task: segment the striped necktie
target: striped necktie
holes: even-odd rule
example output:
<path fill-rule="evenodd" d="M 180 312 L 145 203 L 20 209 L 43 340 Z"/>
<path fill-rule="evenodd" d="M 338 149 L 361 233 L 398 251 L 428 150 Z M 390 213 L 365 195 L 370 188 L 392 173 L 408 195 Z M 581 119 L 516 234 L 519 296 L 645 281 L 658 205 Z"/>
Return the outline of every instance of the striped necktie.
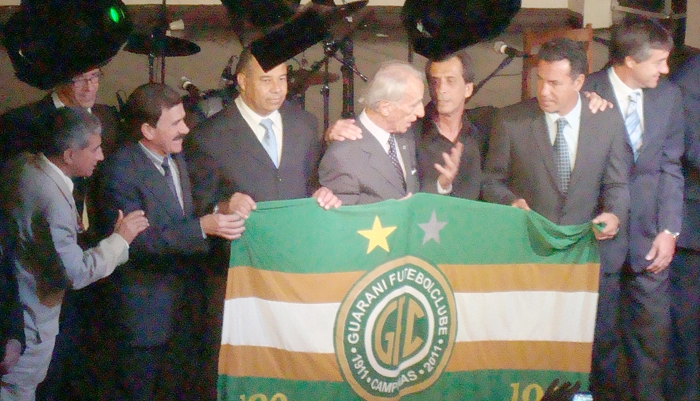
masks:
<path fill-rule="evenodd" d="M 641 121 L 638 109 L 639 96 L 640 96 L 639 92 L 634 91 L 630 96 L 627 112 L 625 119 L 625 123 L 627 131 L 634 154 L 634 160 L 637 160 L 642 143 L 642 132 Z"/>
<path fill-rule="evenodd" d="M 557 125 L 557 134 L 553 145 L 555 154 L 555 165 L 556 163 L 560 188 L 565 195 L 568 191 L 568 187 L 570 182 L 571 170 L 570 156 L 567 143 L 564 137 L 564 129 L 567 123 L 566 118 L 560 118 L 556 121 Z"/>

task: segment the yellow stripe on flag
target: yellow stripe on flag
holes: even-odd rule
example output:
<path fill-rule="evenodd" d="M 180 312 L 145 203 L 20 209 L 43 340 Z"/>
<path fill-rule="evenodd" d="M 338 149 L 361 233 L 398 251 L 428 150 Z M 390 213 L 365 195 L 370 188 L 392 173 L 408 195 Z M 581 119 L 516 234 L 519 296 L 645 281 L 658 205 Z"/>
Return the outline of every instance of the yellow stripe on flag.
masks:
<path fill-rule="evenodd" d="M 454 292 L 491 292 L 524 291 L 594 292 L 598 290 L 598 274 L 591 274 L 591 270 L 598 270 L 600 265 L 592 263 L 579 265 L 539 264 L 478 265 L 438 265 L 447 278 Z M 322 303 L 341 302 L 351 287 L 366 272 L 360 271 L 336 273 L 304 274 L 261 270 L 241 266 L 228 269 L 226 299 L 253 297 L 282 302 L 309 303 Z"/>
<path fill-rule="evenodd" d="M 488 341 L 484 342 L 456 343 L 450 359 L 446 368 L 447 372 L 507 369 L 524 370 L 555 370 L 575 372 L 585 372 L 589 370 L 591 362 L 591 343 L 512 341 Z M 335 355 L 327 353 L 315 353 L 293 352 L 267 347 L 225 345 L 221 347 L 219 363 L 219 374 L 238 377 L 255 377 L 278 378 L 289 380 L 304 380 L 342 382 Z"/>

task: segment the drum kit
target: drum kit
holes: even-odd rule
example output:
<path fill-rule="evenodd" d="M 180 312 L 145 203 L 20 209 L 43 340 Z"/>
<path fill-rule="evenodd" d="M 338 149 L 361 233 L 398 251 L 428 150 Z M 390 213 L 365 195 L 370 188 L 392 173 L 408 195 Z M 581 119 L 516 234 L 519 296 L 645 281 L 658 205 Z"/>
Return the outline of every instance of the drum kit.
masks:
<path fill-rule="evenodd" d="M 332 1 L 323 0 L 300 6 L 281 0 L 263 2 L 223 0 L 224 4 L 235 22 L 231 26 L 242 27 L 234 30 L 242 44 L 249 47 L 264 70 L 268 70 L 290 59 L 318 43 L 323 43 L 324 57 L 311 65 L 309 69 L 288 67 L 288 99 L 303 107 L 305 103 L 305 93 L 312 86 L 320 85 L 324 101 L 324 126 L 328 127 L 329 101 L 329 84 L 339 80 L 339 75 L 329 71 L 329 61 L 332 57 L 340 62 L 343 79 L 343 116 L 353 115 L 354 93 L 352 73 L 356 74 L 366 82 L 367 78 L 356 68 L 352 54 L 352 40 L 349 36 L 370 13 L 360 13 L 369 0 L 363 0 L 336 6 Z M 148 56 L 149 82 L 164 82 L 166 58 L 189 56 L 200 52 L 200 47 L 193 42 L 184 39 L 168 36 L 167 4 L 162 0 L 158 25 L 146 34 L 135 34 L 129 35 L 124 51 Z M 232 56 L 222 74 L 223 88 L 205 91 L 198 90 L 186 77 L 182 77 L 182 87 L 189 93 L 182 99 L 190 116 L 188 123 L 193 126 L 217 113 L 237 96 L 234 76 L 236 56 Z M 264 2 L 264 10 L 254 11 Z"/>

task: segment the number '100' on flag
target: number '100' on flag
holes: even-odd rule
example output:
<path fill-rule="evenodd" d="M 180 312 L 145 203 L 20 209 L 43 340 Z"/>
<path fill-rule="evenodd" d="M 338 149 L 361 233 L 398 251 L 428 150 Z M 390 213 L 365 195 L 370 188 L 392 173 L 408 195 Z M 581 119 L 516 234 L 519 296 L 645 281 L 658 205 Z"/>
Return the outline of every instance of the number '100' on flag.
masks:
<path fill-rule="evenodd" d="M 599 252 L 590 224 L 558 227 L 535 213 L 510 207 L 419 193 L 408 199 L 325 211 L 312 199 L 260 203 L 247 221 L 245 235 L 232 243 L 224 312 L 218 386 L 220 401 L 348 400 L 538 400 L 553 379 L 588 383 L 598 292 Z"/>

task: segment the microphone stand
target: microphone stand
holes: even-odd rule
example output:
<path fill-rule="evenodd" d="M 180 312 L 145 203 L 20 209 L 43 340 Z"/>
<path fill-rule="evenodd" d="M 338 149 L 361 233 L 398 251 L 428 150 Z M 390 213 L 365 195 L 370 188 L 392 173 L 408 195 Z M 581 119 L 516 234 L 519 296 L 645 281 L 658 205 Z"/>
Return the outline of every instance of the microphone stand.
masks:
<path fill-rule="evenodd" d="M 466 100 L 469 102 L 487 82 L 495 76 L 504 68 L 512 62 L 515 57 L 508 56 L 504 59 L 494 71 L 476 85 L 475 86 L 471 97 Z"/>

